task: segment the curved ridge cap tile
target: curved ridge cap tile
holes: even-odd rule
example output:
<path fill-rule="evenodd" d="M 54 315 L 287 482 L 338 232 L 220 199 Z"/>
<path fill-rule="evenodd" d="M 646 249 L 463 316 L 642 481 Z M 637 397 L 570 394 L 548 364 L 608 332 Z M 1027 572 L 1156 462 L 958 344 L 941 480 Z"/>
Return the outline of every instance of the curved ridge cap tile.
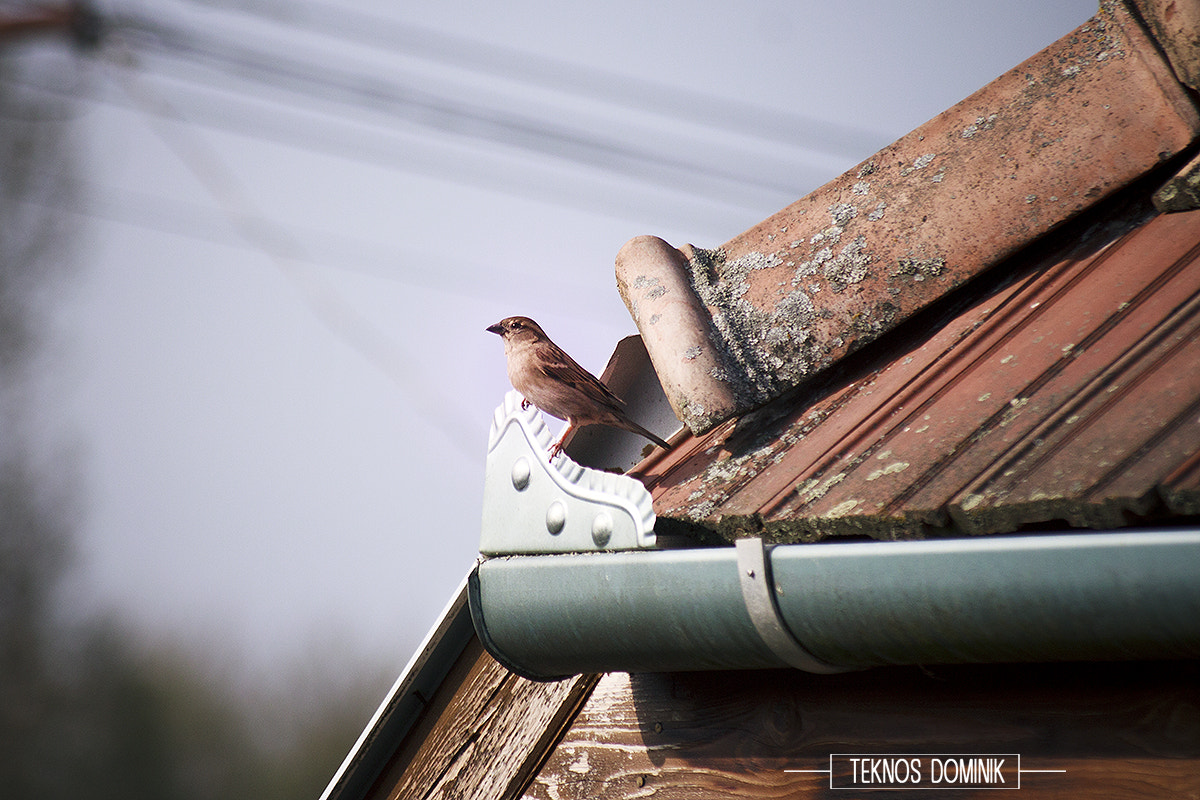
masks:
<path fill-rule="evenodd" d="M 1197 110 L 1147 35 L 1122 5 L 1106 5 L 1099 15 L 866 161 L 716 249 L 676 248 L 656 237 L 638 237 L 625 245 L 617 257 L 618 283 L 677 416 L 697 434 L 802 384 L 852 351 L 884 335 L 907 318 L 1187 147 L 1200 132 Z"/>
<path fill-rule="evenodd" d="M 638 236 L 626 243 L 616 255 L 616 273 L 618 289 L 637 326 L 665 393 L 676 415 L 694 433 L 704 432 L 729 416 L 737 407 L 733 386 L 728 377 L 719 343 L 715 338 L 710 313 L 702 304 L 693 287 L 688 254 L 655 236 Z"/>

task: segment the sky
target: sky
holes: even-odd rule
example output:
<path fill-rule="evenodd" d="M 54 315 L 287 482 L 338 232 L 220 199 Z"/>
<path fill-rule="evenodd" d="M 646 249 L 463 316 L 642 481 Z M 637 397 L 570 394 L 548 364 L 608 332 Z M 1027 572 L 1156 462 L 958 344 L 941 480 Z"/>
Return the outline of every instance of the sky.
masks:
<path fill-rule="evenodd" d="M 668 2 L 615 0 L 605 4 L 248 0 L 106 0 L 108 32 L 100 50 L 85 55 L 45 42 L 31 56 L 27 90 L 72 99 L 77 197 L 60 209 L 74 219 L 73 266 L 54 289 L 52 321 L 35 395 L 37 434 L 46 450 L 71 452 L 80 488 L 77 567 L 65 602 L 79 616 L 112 609 L 148 635 L 202 642 L 264 671 L 313 650 L 339 650 L 402 667 L 476 559 L 488 424 L 508 388 L 501 343 L 483 328 L 507 315 L 528 314 L 585 366 L 599 374 L 618 339 L 637 331 L 615 288 L 612 259 L 630 237 L 651 233 L 676 244 L 716 247 L 853 166 L 1079 25 L 1095 12 L 1095 2 Z"/>

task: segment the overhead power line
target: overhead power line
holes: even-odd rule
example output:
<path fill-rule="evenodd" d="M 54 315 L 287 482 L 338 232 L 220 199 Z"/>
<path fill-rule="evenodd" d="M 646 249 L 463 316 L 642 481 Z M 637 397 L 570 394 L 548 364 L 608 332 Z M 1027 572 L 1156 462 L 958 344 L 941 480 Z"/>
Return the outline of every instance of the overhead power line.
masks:
<path fill-rule="evenodd" d="M 164 5 L 132 12 L 118 10 L 87 27 L 119 39 L 138 59 L 122 66 L 131 67 L 153 54 L 153 72 L 209 92 L 207 106 L 222 105 L 227 110 L 215 113 L 189 109 L 189 120 L 295 145 L 429 174 L 441 168 L 452 181 L 496 186 L 483 175 L 471 175 L 445 157 L 428 159 L 441 165 L 431 168 L 405 151 L 404 136 L 433 130 L 436 147 L 447 153 L 447 134 L 460 143 L 486 144 L 625 177 L 720 206 L 764 212 L 792 200 L 847 164 L 825 162 L 821 167 L 796 165 L 796 137 L 818 129 L 818 150 L 838 150 L 867 133 L 672 87 L 431 30 L 317 1 L 231 3 L 227 0 L 191 0 L 192 4 L 248 14 L 277 28 L 313 32 L 343 42 L 363 44 L 389 54 L 403 52 L 451 67 L 561 91 L 569 96 L 635 107 L 669 121 L 671 117 L 761 140 L 771 138 L 789 146 L 751 155 L 680 139 L 673 127 L 667 140 L 627 130 L 615 119 L 605 125 L 564 123 L 561 109 L 540 108 L 538 114 L 519 113 L 503 103 L 479 103 L 446 91 L 433 91 L 422 81 L 382 75 L 375 67 L 358 69 L 298 50 L 272 52 L 269 42 L 312 41 L 312 36 L 257 37 L 250 41 L 228 29 L 238 14 L 222 13 L 221 24 L 201 25 L 166 21 Z M 288 96 L 297 113 L 322 116 L 316 127 L 281 123 L 276 112 Z M 388 132 L 369 124 L 367 111 L 391 120 Z M 277 108 L 262 108 L 269 97 Z M 352 115 L 329 108 L 354 109 Z"/>
<path fill-rule="evenodd" d="M 363 356 L 392 380 L 409 401 L 413 409 L 437 429 L 464 455 L 471 456 L 479 450 L 476 438 L 462 421 L 468 418 L 461 410 L 458 402 L 441 391 L 438 383 L 422 373 L 419 363 L 398 341 L 387 335 L 356 309 L 327 281 L 311 268 L 312 260 L 303 244 L 286 229 L 264 216 L 254 205 L 240 179 L 202 139 L 181 127 L 158 124 L 154 127 L 162 140 L 201 183 L 226 214 L 230 223 L 245 243 L 263 253 L 287 280 L 293 284 L 310 312 L 332 333 Z M 132 79 L 121 80 L 117 81 L 139 105 L 156 112 L 146 116 L 150 121 L 172 118 L 183 121 L 169 101 Z"/>
<path fill-rule="evenodd" d="M 304 240 L 306 246 L 294 254 L 296 260 L 331 271 L 356 273 L 466 298 L 480 299 L 495 298 L 515 282 L 529 281 L 529 274 L 490 262 L 486 265 L 456 261 L 444 253 L 418 252 L 348 236 L 308 230 L 303 232 L 268 218 L 256 218 L 253 225 L 261 229 L 272 228 L 297 241 Z M 188 202 L 164 194 L 133 190 L 71 179 L 76 191 L 53 196 L 19 198 L 19 203 L 232 248 L 245 248 L 247 244 L 230 222 L 227 211 Z M 589 317 L 595 313 L 586 299 L 587 285 L 570 279 L 569 274 L 539 276 L 540 285 L 552 284 L 554 291 L 565 298 L 579 297 L 579 316 Z M 56 179 L 48 174 L 44 180 L 48 183 Z"/>
<path fill-rule="evenodd" d="M 195 5 L 214 7 L 358 43 L 389 53 L 403 53 L 446 65 L 619 105 L 775 143 L 851 159 L 876 150 L 887 135 L 798 113 L 765 108 L 756 104 L 652 81 L 643 77 L 604 70 L 480 40 L 476 40 L 317 0 L 190 0 Z"/>
<path fill-rule="evenodd" d="M 164 78 L 138 71 L 141 81 L 154 83 L 186 110 L 188 123 L 277 145 L 294 147 L 315 153 L 354 160 L 369 165 L 548 203 L 652 227 L 658 226 L 716 232 L 751 224 L 767 210 L 789 202 L 795 193 L 754 191 L 736 186 L 734 191 L 716 192 L 697 175 L 692 180 L 668 183 L 632 182 L 595 173 L 568 172 L 546 159 L 527 159 L 517 162 L 474 148 L 398 131 L 392 126 L 379 125 L 295 106 L 268 104 L 206 85 L 170 82 L 163 86 Z M 60 85 L 26 77 L 19 81 L 0 74 L 0 82 L 21 86 L 22 90 L 130 110 L 139 114 L 158 113 L 154 108 L 134 106 L 126 94 L 92 90 L 76 84 Z M 823 177 L 815 170 L 798 178 L 800 184 L 816 185 Z"/>
<path fill-rule="evenodd" d="M 680 185 L 695 192 L 747 189 L 795 197 L 801 187 L 783 178 L 778 169 L 770 169 L 772 177 L 757 177 L 745 171 L 732 171 L 719 164 L 696 161 L 612 136 L 603 136 L 590 129 L 467 102 L 368 73 L 297 58 L 148 20 L 127 18 L 117 24 L 123 40 L 136 52 L 153 52 L 160 58 L 192 61 L 275 92 L 285 91 L 305 98 L 384 113 L 407 123 L 468 140 L 485 141 L 623 174 L 638 180 Z"/>

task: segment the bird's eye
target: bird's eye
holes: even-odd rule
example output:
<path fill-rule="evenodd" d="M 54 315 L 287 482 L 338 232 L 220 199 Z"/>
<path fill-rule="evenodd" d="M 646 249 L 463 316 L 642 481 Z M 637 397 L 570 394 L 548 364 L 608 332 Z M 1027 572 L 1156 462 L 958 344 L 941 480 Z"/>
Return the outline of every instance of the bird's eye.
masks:
<path fill-rule="evenodd" d="M 523 326 L 521 322 L 519 321 L 513 321 L 510 326 L 514 329 L 519 329 Z"/>

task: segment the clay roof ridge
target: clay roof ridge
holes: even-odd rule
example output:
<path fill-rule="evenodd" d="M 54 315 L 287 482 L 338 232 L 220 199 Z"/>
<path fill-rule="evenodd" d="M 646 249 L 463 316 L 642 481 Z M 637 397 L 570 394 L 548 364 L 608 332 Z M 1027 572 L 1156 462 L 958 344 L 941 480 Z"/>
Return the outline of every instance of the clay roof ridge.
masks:
<path fill-rule="evenodd" d="M 1079 28 L 851 170 L 718 248 L 676 247 L 654 237 L 637 237 L 617 257 L 618 283 L 675 413 L 696 434 L 800 387 L 920 311 L 1186 149 L 1200 134 L 1200 119 L 1193 99 L 1136 18 L 1121 3 L 1109 3 Z"/>

